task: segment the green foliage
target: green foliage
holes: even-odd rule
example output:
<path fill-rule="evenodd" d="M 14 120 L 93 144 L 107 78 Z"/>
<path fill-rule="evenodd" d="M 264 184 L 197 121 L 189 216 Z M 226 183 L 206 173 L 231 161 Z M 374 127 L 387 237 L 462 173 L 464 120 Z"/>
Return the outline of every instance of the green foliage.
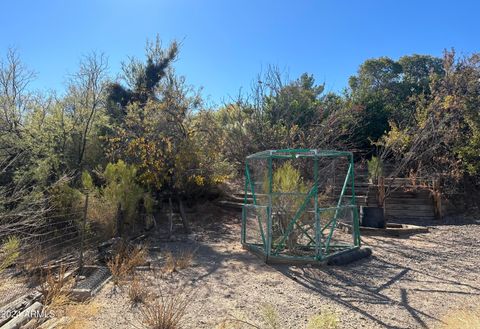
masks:
<path fill-rule="evenodd" d="M 14 264 L 18 258 L 20 254 L 20 239 L 14 236 L 9 236 L 3 243 L 0 249 L 0 273 L 10 266 Z"/>
<path fill-rule="evenodd" d="M 315 85 L 315 81 L 312 75 L 304 73 L 298 79 L 287 85 L 282 87 L 272 95 L 266 97 L 265 110 L 267 114 L 269 122 L 274 125 L 280 123 L 288 127 L 296 126 L 300 127 L 304 127 L 308 126 L 316 121 L 318 113 L 319 101 L 319 96 L 324 90 L 324 85 Z"/>
<path fill-rule="evenodd" d="M 82 174 L 81 180 L 83 189 L 87 190 L 88 191 L 92 191 L 94 188 L 93 180 L 91 176 L 88 172 L 89 171 L 83 171 Z"/>
<path fill-rule="evenodd" d="M 132 217 L 144 189 L 156 195 L 170 195 L 193 199 L 216 192 L 217 186 L 242 171 L 248 154 L 267 149 L 298 148 L 353 149 L 368 155 L 377 145 L 389 151 L 385 161 L 408 162 L 406 169 L 422 175 L 443 177 L 460 182 L 462 177 L 480 178 L 480 86 L 479 53 L 458 59 L 454 51 L 446 52 L 443 59 L 426 55 L 408 55 L 396 60 L 386 57 L 367 59 L 349 81 L 349 88 L 342 93 L 324 93 L 324 85 L 316 83 L 313 75 L 305 73 L 292 80 L 273 66 L 258 77 L 250 90 L 216 109 L 208 109 L 201 96 L 200 90 L 188 85 L 185 77 L 176 74 L 173 65 L 178 56 L 180 46 L 175 41 L 164 48 L 158 38 L 146 46 L 145 60 L 129 59 L 122 67 L 121 81 L 108 80 L 106 56 L 94 53 L 83 57 L 76 72 L 67 80 L 67 92 L 61 97 L 52 93 L 30 93 L 28 85 L 34 77 L 33 72 L 23 65 L 15 51 L 10 49 L 1 61 L 0 73 L 5 79 L 0 94 L 2 113 L 0 117 L 0 186 L 28 186 L 29 193 L 23 196 L 19 206 L 47 198 L 53 206 L 67 213 L 77 210 L 83 196 L 76 189 L 83 188 L 95 194 L 94 182 L 86 172 L 97 169 L 117 178 L 108 180 L 105 188 L 93 197 L 109 204 L 119 203 Z M 307 192 L 299 174 L 287 165 L 276 169 L 272 182 L 274 190 Z M 295 208 L 302 198 L 279 199 L 282 206 Z M 152 213 L 153 201 L 145 197 L 146 212 Z M 379 176 L 369 163 L 371 178 Z M 73 177 L 69 183 L 61 182 L 64 176 Z"/>
<path fill-rule="evenodd" d="M 274 171 L 272 179 L 272 192 L 292 192 L 307 193 L 307 187 L 304 183 L 300 173 L 298 169 L 293 166 L 291 161 L 287 161 Z"/>
<path fill-rule="evenodd" d="M 428 89 L 431 95 L 422 94 L 415 98 L 416 109 L 413 116 L 414 120 L 402 125 L 391 124 L 391 131 L 382 137 L 380 143 L 387 152 L 389 158 L 394 159 L 397 163 L 402 162 L 406 163 L 406 168 L 421 177 L 442 177 L 447 183 L 444 188 L 448 186 L 453 188 L 467 176 L 478 179 L 480 172 L 480 117 L 478 113 L 478 104 L 480 104 L 480 81 L 479 56 L 475 54 L 469 57 L 457 58 L 454 51 L 447 51 L 444 55 L 442 74 L 434 73 L 430 76 Z"/>
<path fill-rule="evenodd" d="M 357 75 L 351 77 L 349 83 L 350 87 L 349 106 L 358 111 L 354 119 L 358 124 L 355 130 L 355 144 L 362 148 L 371 147 L 370 142 L 374 142 L 381 138 L 390 128 L 390 122 L 401 127 L 411 125 L 411 119 L 416 107 L 414 99 L 420 95 L 426 95 L 430 93 L 429 83 L 434 79 L 440 77 L 444 74 L 441 64 L 441 59 L 429 56 L 418 55 L 402 56 L 398 62 L 386 57 L 366 60 L 360 67 Z"/>
<path fill-rule="evenodd" d="M 83 197 L 82 193 L 78 190 L 70 186 L 70 182 L 64 179 L 55 184 L 50 190 L 50 204 L 55 215 L 55 219 L 59 222 L 67 220 L 77 219 L 81 217 L 80 213 L 82 209 L 83 201 Z"/>
<path fill-rule="evenodd" d="M 382 160 L 378 157 L 376 156 L 372 156 L 371 160 L 367 160 L 368 171 L 369 179 L 373 182 L 377 182 L 379 178 L 379 177 L 383 176 L 383 164 Z"/>
<path fill-rule="evenodd" d="M 167 49 L 162 48 L 161 42 L 158 36 L 154 42 L 147 42 L 146 53 L 146 62 L 144 63 L 135 58 L 131 58 L 128 62 L 123 64 L 122 68 L 123 72 L 123 80 L 127 83 L 127 87 L 117 82 L 110 83 L 107 89 L 107 95 L 106 108 L 112 123 L 117 124 L 123 123 L 127 113 L 126 109 L 129 104 L 139 103 L 143 104 L 154 97 L 161 81 L 165 79 L 173 61 L 177 58 L 179 51 L 179 46 L 177 42 L 172 42 Z"/>
<path fill-rule="evenodd" d="M 139 201 L 144 196 L 144 191 L 140 185 L 136 181 L 137 170 L 135 166 L 126 164 L 124 161 L 120 160 L 114 164 L 112 163 L 108 164 L 104 172 L 104 176 L 106 181 L 106 184 L 102 191 L 103 196 L 110 204 L 115 206 L 119 204 L 124 212 L 127 220 L 132 220 L 135 216 Z"/>
<path fill-rule="evenodd" d="M 280 192 L 272 198 L 272 205 L 276 210 L 278 220 L 275 221 L 272 228 L 273 232 L 272 235 L 275 243 L 278 243 L 286 233 L 289 223 L 305 199 L 305 194 L 308 193 L 308 186 L 304 183 L 299 170 L 293 166 L 292 161 L 286 161 L 279 167 L 274 170 L 272 177 L 272 192 Z M 294 249 L 296 246 L 297 236 L 295 231 L 293 230 L 288 236 L 286 243 L 289 249 Z M 267 192 L 269 186 L 268 177 L 266 177 L 264 181 L 264 188 Z M 301 219 L 306 215 L 302 215 Z"/>
<path fill-rule="evenodd" d="M 339 328 L 339 320 L 338 316 L 334 313 L 329 311 L 324 311 L 319 314 L 315 315 L 310 318 L 309 319 L 307 325 L 307 329 L 335 329 Z"/>
<path fill-rule="evenodd" d="M 201 111 L 202 100 L 197 90 L 186 84 L 184 77 L 177 76 L 170 64 L 175 58 L 178 50 L 175 42 L 166 50 L 161 48 L 158 39 L 156 44 L 149 44 L 147 51 L 147 63 L 142 63 L 135 60 L 124 67 L 125 77 L 131 89 L 125 90 L 115 89 L 115 93 L 129 100 L 117 100 L 113 107 L 123 103 L 121 118 L 116 118 L 114 127 L 109 136 L 109 153 L 116 159 L 123 159 L 135 165 L 140 183 L 147 189 L 155 192 L 159 191 L 172 195 L 194 197 L 207 193 L 216 185 L 225 180 L 229 173 L 229 169 L 221 159 L 218 151 L 214 148 L 215 138 L 209 133 L 210 125 L 209 117 Z M 109 99 L 115 99 L 115 95 L 111 94 Z"/>

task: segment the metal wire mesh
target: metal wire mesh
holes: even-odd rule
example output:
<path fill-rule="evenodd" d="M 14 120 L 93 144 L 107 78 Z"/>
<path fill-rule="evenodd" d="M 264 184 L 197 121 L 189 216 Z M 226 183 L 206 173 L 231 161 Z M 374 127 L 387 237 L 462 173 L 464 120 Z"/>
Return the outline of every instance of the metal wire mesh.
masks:
<path fill-rule="evenodd" d="M 289 150 L 271 150 L 257 153 L 247 157 L 245 172 L 245 201 L 243 213 L 242 243 L 247 247 L 263 254 L 269 260 L 282 259 L 322 261 L 336 253 L 359 247 L 358 212 L 355 202 L 355 195 L 353 179 L 353 155 L 348 152 L 312 150 Z M 352 234 L 345 233 L 341 228 L 344 224 L 353 227 Z M 251 204 L 247 200 L 254 200 Z"/>
<path fill-rule="evenodd" d="M 88 199 L 84 196 L 80 204 L 75 207 L 62 208 L 45 206 L 45 202 L 38 204 L 32 204 L 29 209 L 9 211 L 3 211 L 0 215 L 0 308 L 33 288 L 20 276 L 12 275 L 22 273 L 32 276 L 38 275 L 47 268 L 62 266 L 69 267 L 76 267 L 81 265 L 95 262 L 97 254 L 97 245 L 108 237 L 97 221 L 89 217 Z"/>

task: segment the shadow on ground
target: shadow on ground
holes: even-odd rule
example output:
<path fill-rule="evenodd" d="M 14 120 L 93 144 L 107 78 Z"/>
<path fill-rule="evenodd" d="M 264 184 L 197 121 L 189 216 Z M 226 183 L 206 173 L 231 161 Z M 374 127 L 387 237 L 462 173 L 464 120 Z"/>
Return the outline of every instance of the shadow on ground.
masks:
<path fill-rule="evenodd" d="M 478 259 L 471 248 L 479 243 L 475 234 L 465 234 L 473 229 L 478 233 L 480 225 L 459 226 L 439 226 L 431 229 L 430 233 L 416 235 L 406 238 L 378 237 L 363 237 L 363 245 L 373 248 L 374 256 L 346 266 L 327 266 L 321 267 L 307 266 L 267 265 L 251 254 L 241 249 L 239 242 L 239 224 L 237 218 L 230 221 L 218 221 L 207 227 L 198 228 L 204 231 L 195 241 L 174 243 L 167 243 L 162 247 L 178 251 L 182 248 L 196 248 L 198 267 L 193 274 L 195 285 L 217 282 L 225 291 L 243 285 L 248 289 L 267 289 L 271 286 L 278 288 L 262 291 L 274 295 L 278 289 L 284 289 L 282 283 L 269 285 L 269 280 L 280 280 L 294 287 L 289 301 L 298 307 L 302 307 L 302 297 L 310 292 L 319 297 L 317 303 L 325 302 L 340 305 L 344 311 L 355 316 L 348 318 L 363 322 L 355 324 L 348 323 L 350 328 L 369 327 L 398 329 L 417 328 L 432 328 L 439 324 L 444 313 L 453 305 L 479 300 L 480 292 Z M 240 273 L 246 282 L 238 281 L 238 276 L 231 275 L 232 272 Z M 262 277 L 256 274 L 268 274 Z M 270 275 L 277 272 L 278 276 Z"/>
<path fill-rule="evenodd" d="M 466 262 L 459 264 L 455 259 L 455 248 L 459 248 L 459 241 L 445 241 L 445 244 L 438 245 L 438 239 L 433 239 L 428 233 L 414 238 L 425 243 L 430 243 L 429 247 L 420 247 L 406 239 L 366 237 L 367 244 L 380 254 L 371 257 L 343 267 L 304 267 L 279 265 L 273 267 L 285 276 L 322 297 L 330 299 L 382 327 L 394 329 L 419 328 L 429 328 L 441 322 L 437 311 L 431 304 L 448 301 L 452 295 L 470 296 L 477 299 L 480 295 L 480 286 L 461 275 L 463 270 L 468 271 L 471 278 L 479 277 L 480 271 L 478 267 L 469 267 L 468 259 L 461 259 Z M 410 301 L 412 294 L 422 294 L 425 302 L 417 301 L 414 307 Z M 393 306 L 406 318 L 393 318 L 390 311 Z M 372 312 L 372 305 L 385 305 L 384 312 Z M 470 252 L 469 257 L 476 257 Z M 407 263 L 412 265 L 399 265 Z M 458 240 L 463 239 L 458 235 Z"/>

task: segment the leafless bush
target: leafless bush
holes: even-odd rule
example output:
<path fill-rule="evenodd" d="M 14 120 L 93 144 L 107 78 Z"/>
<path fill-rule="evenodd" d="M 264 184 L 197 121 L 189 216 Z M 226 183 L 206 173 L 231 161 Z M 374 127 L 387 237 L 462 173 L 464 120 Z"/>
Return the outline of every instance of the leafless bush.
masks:
<path fill-rule="evenodd" d="M 60 266 L 58 271 L 56 274 L 51 267 L 48 267 L 46 271 L 41 274 L 39 290 L 43 296 L 43 304 L 51 308 L 57 308 L 62 306 L 69 302 L 69 290 L 73 281 L 67 275 L 66 269 L 64 266 Z"/>
<path fill-rule="evenodd" d="M 175 254 L 170 251 L 166 253 L 165 258 L 165 262 L 162 268 L 162 273 L 171 273 L 176 272 L 182 269 L 184 269 L 190 266 L 193 260 L 195 254 L 195 250 L 184 250 L 175 255 Z"/>
<path fill-rule="evenodd" d="M 174 291 L 167 295 L 161 296 L 154 301 L 145 303 L 140 309 L 140 322 L 146 327 L 152 329 L 177 329 L 181 328 L 182 321 L 184 318 L 191 300 L 191 296 L 187 296 L 184 292 Z"/>
<path fill-rule="evenodd" d="M 88 218 L 90 222 L 94 225 L 96 230 L 100 232 L 99 237 L 105 240 L 109 239 L 113 237 L 115 233 L 115 227 L 117 212 L 117 205 L 113 204 L 108 200 L 100 196 L 96 195 L 92 195 L 89 202 L 88 213 Z"/>
<path fill-rule="evenodd" d="M 145 264 L 147 255 L 147 251 L 144 247 L 138 246 L 132 246 L 123 241 L 121 241 L 118 245 L 113 256 L 111 258 L 107 263 L 107 265 L 110 270 L 114 284 L 117 285 L 121 283 L 127 277 L 133 273 L 136 267 Z"/>
<path fill-rule="evenodd" d="M 148 296 L 148 292 L 147 288 L 143 279 L 138 277 L 139 276 L 134 276 L 134 277 L 130 283 L 128 290 L 128 295 L 129 299 L 133 306 L 134 305 L 141 304 L 146 302 Z"/>

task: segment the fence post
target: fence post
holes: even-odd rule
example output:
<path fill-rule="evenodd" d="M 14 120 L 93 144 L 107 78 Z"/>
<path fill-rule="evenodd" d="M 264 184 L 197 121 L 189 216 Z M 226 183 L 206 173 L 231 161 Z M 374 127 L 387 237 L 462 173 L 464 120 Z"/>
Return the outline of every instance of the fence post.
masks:
<path fill-rule="evenodd" d="M 442 209 L 442 204 L 441 199 L 442 199 L 439 180 L 438 178 L 434 178 L 433 181 L 433 193 L 434 213 L 435 219 L 440 220 L 443 218 Z"/>
<path fill-rule="evenodd" d="M 79 265 L 79 272 L 81 272 L 83 268 L 83 264 L 84 244 L 85 236 L 86 224 L 88 208 L 89 193 L 87 192 L 85 200 L 83 216 L 81 234 L 80 250 Z"/>
<path fill-rule="evenodd" d="M 168 226 L 168 238 L 169 240 L 172 236 L 173 228 L 173 206 L 171 197 L 168 198 L 169 208 L 169 213 L 168 217 L 169 221 Z"/>
<path fill-rule="evenodd" d="M 121 203 L 119 202 L 117 207 L 116 222 L 116 237 L 121 237 L 123 232 L 123 226 L 124 216 Z"/>

